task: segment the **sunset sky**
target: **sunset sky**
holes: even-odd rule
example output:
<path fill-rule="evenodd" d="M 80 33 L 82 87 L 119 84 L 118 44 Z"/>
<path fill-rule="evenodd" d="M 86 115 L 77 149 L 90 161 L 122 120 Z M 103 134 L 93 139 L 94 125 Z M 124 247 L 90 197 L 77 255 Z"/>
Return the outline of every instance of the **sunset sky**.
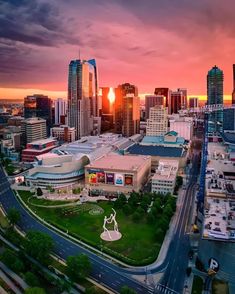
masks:
<path fill-rule="evenodd" d="M 54 97 L 66 97 L 68 64 L 71 59 L 78 59 L 80 50 L 82 59 L 96 58 L 97 62 L 100 86 L 115 86 L 124 82 L 129 82 L 138 86 L 140 93 L 153 93 L 155 87 L 165 86 L 174 89 L 179 87 L 187 88 L 190 95 L 206 95 L 206 76 L 209 69 L 216 64 L 224 71 L 225 80 L 224 85 L 224 93 L 228 95 L 232 92 L 232 65 L 235 61 L 235 40 L 234 36 L 235 26 L 235 0 L 199 0 L 195 1 L 185 0 L 56 0 L 45 1 L 39 0 L 14 0 L 6 1 L 0 0 L 0 98 L 22 98 L 35 92 L 45 94 Z"/>

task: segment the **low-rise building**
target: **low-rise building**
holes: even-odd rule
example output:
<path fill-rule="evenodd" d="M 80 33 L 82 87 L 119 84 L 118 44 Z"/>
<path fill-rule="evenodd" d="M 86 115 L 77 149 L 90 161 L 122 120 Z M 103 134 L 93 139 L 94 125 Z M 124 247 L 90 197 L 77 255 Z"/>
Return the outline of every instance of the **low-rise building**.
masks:
<path fill-rule="evenodd" d="M 179 165 L 179 162 L 176 160 L 159 160 L 159 165 L 155 173 L 152 177 L 152 186 L 151 190 L 152 192 L 164 194 L 169 194 L 167 193 L 173 194 L 175 186 L 177 173 Z"/>
<path fill-rule="evenodd" d="M 68 142 L 66 143 L 74 142 L 75 140 L 75 136 L 76 132 L 74 127 L 69 127 L 66 125 L 61 125 L 63 126 L 55 127 L 51 128 L 51 136 L 55 138 L 60 142 L 63 143 Z"/>
<path fill-rule="evenodd" d="M 148 156 L 124 156 L 116 154 L 110 153 L 94 161 L 85 167 L 85 181 L 91 190 L 98 190 L 102 195 L 102 191 L 107 192 L 111 192 L 114 194 L 125 193 L 129 193 L 134 190 L 135 191 L 141 191 L 144 185 L 149 179 L 151 168 L 151 158 Z"/>
<path fill-rule="evenodd" d="M 26 149 L 22 150 L 22 161 L 25 162 L 33 162 L 37 156 L 47 153 L 53 149 L 53 148 L 57 147 L 58 143 L 56 139 L 52 138 L 47 138 L 49 139 L 37 140 L 27 144 L 26 147 Z"/>
<path fill-rule="evenodd" d="M 180 137 L 184 137 L 186 141 L 187 139 L 189 142 L 192 138 L 193 134 L 193 117 L 180 116 L 179 114 L 175 114 L 171 116 L 169 120 L 170 124 L 170 130 L 173 131 L 177 132 Z"/>

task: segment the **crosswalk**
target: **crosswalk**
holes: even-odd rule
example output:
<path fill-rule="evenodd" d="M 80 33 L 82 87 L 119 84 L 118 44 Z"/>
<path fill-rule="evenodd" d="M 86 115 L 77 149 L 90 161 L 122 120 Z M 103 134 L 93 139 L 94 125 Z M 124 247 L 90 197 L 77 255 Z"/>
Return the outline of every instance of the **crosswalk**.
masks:
<path fill-rule="evenodd" d="M 166 286 L 159 283 L 155 286 L 155 289 L 154 293 L 159 294 L 180 294 L 174 290 L 171 289 Z"/>

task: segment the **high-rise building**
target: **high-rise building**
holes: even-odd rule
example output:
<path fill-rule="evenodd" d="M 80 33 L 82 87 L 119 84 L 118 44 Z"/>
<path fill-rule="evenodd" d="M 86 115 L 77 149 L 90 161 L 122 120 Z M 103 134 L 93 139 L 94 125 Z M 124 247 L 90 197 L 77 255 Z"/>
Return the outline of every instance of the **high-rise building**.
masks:
<path fill-rule="evenodd" d="M 24 98 L 24 116 L 27 120 L 27 118 L 38 117 L 46 120 L 47 126 L 47 131 L 52 125 L 52 100 L 46 96 L 39 94 L 33 94 L 35 95 L 28 96 Z"/>
<path fill-rule="evenodd" d="M 55 124 L 58 125 L 62 123 L 61 120 L 61 116 L 62 116 L 66 115 L 67 109 L 67 101 L 65 99 L 59 98 L 55 101 Z"/>
<path fill-rule="evenodd" d="M 123 135 L 128 137 L 133 135 L 139 133 L 140 129 L 140 99 L 133 94 L 127 94 L 123 99 Z"/>
<path fill-rule="evenodd" d="M 199 101 L 198 97 L 190 97 L 189 100 L 189 108 L 198 108 L 199 106 Z"/>
<path fill-rule="evenodd" d="M 155 106 L 150 108 L 150 114 L 149 119 L 147 119 L 146 135 L 149 136 L 159 136 L 164 135 L 167 133 L 168 129 L 168 108 L 161 105 L 157 105 Z"/>
<path fill-rule="evenodd" d="M 150 112 L 150 108 L 155 106 L 156 105 L 160 105 L 165 106 L 165 96 L 161 95 L 146 95 L 145 98 L 145 118 L 148 119 L 149 117 Z"/>
<path fill-rule="evenodd" d="M 70 127 L 75 127 L 76 131 L 76 139 L 93 133 L 93 117 L 98 116 L 98 92 L 97 69 L 96 64 L 94 59 L 86 61 L 87 60 L 72 60 L 69 65 L 68 90 L 68 122 Z"/>
<path fill-rule="evenodd" d="M 178 88 L 177 90 L 178 92 L 182 92 L 182 96 L 181 107 L 183 109 L 187 109 L 187 89 L 185 88 Z"/>
<path fill-rule="evenodd" d="M 101 94 L 102 100 L 102 114 L 110 114 L 110 102 L 108 96 L 110 89 L 109 87 L 101 87 L 100 90 L 101 88 L 102 96 Z"/>
<path fill-rule="evenodd" d="M 235 104 L 235 64 L 233 64 L 233 85 L 232 100 L 232 104 Z"/>
<path fill-rule="evenodd" d="M 103 132 L 106 131 L 111 130 L 113 127 L 114 109 L 113 109 L 115 98 L 115 94 L 113 88 L 107 87 L 101 87 L 100 89 L 101 103 L 102 101 L 101 112 L 101 129 Z"/>
<path fill-rule="evenodd" d="M 170 103 L 169 101 L 170 108 L 169 112 L 170 114 L 174 113 L 178 113 L 178 111 L 182 109 L 183 94 L 181 90 L 180 92 L 179 90 L 177 91 L 172 91 L 170 94 Z"/>
<path fill-rule="evenodd" d="M 29 118 L 22 121 L 21 130 L 22 128 L 22 134 L 23 144 L 26 145 L 26 144 L 36 140 L 45 139 L 47 138 L 46 125 L 46 120 L 42 119 L 38 117 L 33 117 L 35 118 Z"/>
<path fill-rule="evenodd" d="M 169 88 L 159 87 L 157 88 L 155 88 L 154 94 L 158 96 L 161 95 L 159 96 L 163 95 L 165 98 L 165 106 L 168 107 L 168 111 L 169 109 L 169 104 L 170 92 Z"/>
<path fill-rule="evenodd" d="M 207 78 L 207 105 L 210 105 L 223 104 L 223 71 L 216 66 L 215 66 L 210 70 L 208 71 Z M 209 114 L 208 132 L 212 134 L 213 133 L 219 133 L 223 131 L 223 112 L 222 110 L 218 110 L 213 112 Z"/>
<path fill-rule="evenodd" d="M 138 90 L 136 86 L 129 83 L 125 83 L 121 85 L 120 85 L 116 88 L 115 89 L 115 94 L 114 111 L 115 131 L 117 133 L 123 133 L 123 124 L 124 106 L 124 96 L 125 98 L 128 94 L 132 94 L 135 96 L 133 97 L 138 97 Z"/>

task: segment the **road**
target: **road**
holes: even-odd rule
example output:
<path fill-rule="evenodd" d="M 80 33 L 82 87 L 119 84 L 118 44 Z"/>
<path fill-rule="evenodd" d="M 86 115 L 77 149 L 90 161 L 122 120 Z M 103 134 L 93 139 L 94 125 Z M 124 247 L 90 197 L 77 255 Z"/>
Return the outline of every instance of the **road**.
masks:
<path fill-rule="evenodd" d="M 164 273 L 164 275 L 160 282 L 161 285 L 157 287 L 155 293 L 183 293 L 184 283 L 186 273 L 186 269 L 188 264 L 188 253 L 190 249 L 189 235 L 188 235 L 186 230 L 187 226 L 187 222 L 189 218 L 189 214 L 194 201 L 195 201 L 195 196 L 197 179 L 199 172 L 198 163 L 199 157 L 196 153 L 193 158 L 192 167 L 187 188 L 186 193 L 182 207 L 180 211 L 179 217 L 174 236 L 172 239 L 170 252 L 168 252 L 167 258 L 168 264 L 167 268 Z"/>
<path fill-rule="evenodd" d="M 24 231 L 33 230 L 38 230 L 46 233 L 50 235 L 54 241 L 55 245 L 55 253 L 60 257 L 65 259 L 70 255 L 75 255 L 81 253 L 87 254 L 92 264 L 92 270 L 91 277 L 95 279 L 119 293 L 122 286 L 125 285 L 136 290 L 137 293 L 166 293 L 164 287 L 168 287 L 180 293 L 182 293 L 186 267 L 187 267 L 189 244 L 188 235 L 185 234 L 185 228 L 190 206 L 194 198 L 194 191 L 198 173 L 197 164 L 197 156 L 195 156 L 192 170 L 192 174 L 189 180 L 189 184 L 186 191 L 185 200 L 182 204 L 179 220 L 175 231 L 175 235 L 171 243 L 165 259 L 161 265 L 153 264 L 152 266 L 148 266 L 148 273 L 149 275 L 166 270 L 163 278 L 161 282 L 163 286 L 160 290 L 156 288 L 154 291 L 154 285 L 148 286 L 132 278 L 132 274 L 139 275 L 146 275 L 146 267 L 130 268 L 129 269 L 120 267 L 101 257 L 96 255 L 80 245 L 69 240 L 45 226 L 27 212 L 23 206 L 19 203 L 10 187 L 9 183 L 1 166 L 0 169 L 0 201 L 6 212 L 9 208 L 14 207 L 20 211 L 21 215 L 21 221 L 19 225 Z"/>

